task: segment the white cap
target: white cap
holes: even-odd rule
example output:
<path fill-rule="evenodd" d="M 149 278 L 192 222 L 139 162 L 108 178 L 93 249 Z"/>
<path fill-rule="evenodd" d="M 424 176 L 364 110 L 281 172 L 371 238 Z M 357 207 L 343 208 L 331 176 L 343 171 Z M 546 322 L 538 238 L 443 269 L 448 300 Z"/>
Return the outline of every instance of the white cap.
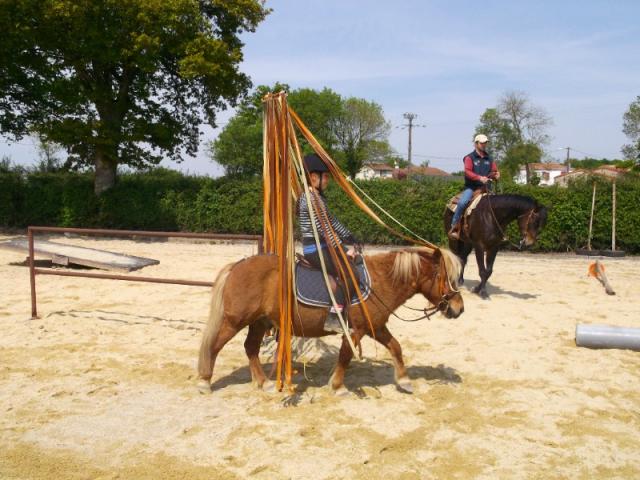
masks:
<path fill-rule="evenodd" d="M 482 134 L 477 134 L 474 139 L 474 143 L 484 143 L 488 142 L 488 138 L 486 135 Z"/>

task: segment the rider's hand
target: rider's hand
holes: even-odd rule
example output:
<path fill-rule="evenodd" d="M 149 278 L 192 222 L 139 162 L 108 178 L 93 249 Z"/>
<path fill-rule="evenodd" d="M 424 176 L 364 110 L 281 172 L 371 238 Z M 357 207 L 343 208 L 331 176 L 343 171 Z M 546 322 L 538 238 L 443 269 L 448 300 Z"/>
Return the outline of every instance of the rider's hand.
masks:
<path fill-rule="evenodd" d="M 488 177 L 482 176 L 481 175 L 480 180 L 483 184 L 485 184 L 489 181 Z"/>
<path fill-rule="evenodd" d="M 493 172 L 493 175 L 492 175 L 495 180 L 498 180 L 500 177 L 500 172 L 498 171 Z"/>
<path fill-rule="evenodd" d="M 352 246 L 347 250 L 346 254 L 351 260 L 355 259 L 356 255 L 356 251 L 354 247 Z"/>

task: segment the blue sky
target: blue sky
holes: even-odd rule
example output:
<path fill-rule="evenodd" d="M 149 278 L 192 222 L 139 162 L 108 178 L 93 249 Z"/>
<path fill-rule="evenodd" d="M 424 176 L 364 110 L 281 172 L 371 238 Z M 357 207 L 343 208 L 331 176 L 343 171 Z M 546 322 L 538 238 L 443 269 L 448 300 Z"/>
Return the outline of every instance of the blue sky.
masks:
<path fill-rule="evenodd" d="M 318 88 L 328 87 L 342 95 L 365 98 L 379 103 L 394 128 L 403 125 L 403 112 L 417 113 L 417 123 L 427 125 L 414 130 L 413 141 L 414 163 L 429 159 L 431 165 L 449 171 L 461 170 L 461 157 L 472 149 L 471 138 L 483 110 L 496 105 L 498 97 L 507 90 L 526 91 L 534 105 L 544 108 L 554 121 L 547 151 L 552 157 L 561 158 L 566 153 L 558 148 L 571 146 L 577 158 L 587 154 L 599 157 L 620 158 L 620 147 L 627 142 L 622 130 L 622 114 L 640 93 L 640 1 L 448 1 L 329 1 L 275 0 L 266 2 L 273 11 L 254 33 L 243 34 L 245 59 L 241 69 L 251 76 L 254 85 L 284 82 L 295 88 L 305 87 Z M 188 159 L 179 165 L 167 162 L 166 166 L 196 173 L 220 174 L 221 170 L 210 162 L 203 150 L 196 159 Z M 21 145 L 0 144 L 0 154 L 10 154 L 15 162 L 35 155 L 28 139 Z M 390 143 L 400 154 L 407 155 L 407 129 L 392 128 Z M 219 130 L 204 128 L 204 142 L 212 141 Z M 223 125 L 233 111 L 220 113 L 219 122 Z"/>

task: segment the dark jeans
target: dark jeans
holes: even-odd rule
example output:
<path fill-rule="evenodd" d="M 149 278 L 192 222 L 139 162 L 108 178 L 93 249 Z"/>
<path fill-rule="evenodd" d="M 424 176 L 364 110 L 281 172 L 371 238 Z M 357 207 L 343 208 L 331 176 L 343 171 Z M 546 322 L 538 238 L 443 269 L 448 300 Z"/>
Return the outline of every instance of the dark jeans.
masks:
<path fill-rule="evenodd" d="M 336 296 L 337 303 L 347 306 L 350 304 L 350 301 L 344 301 L 347 297 L 351 298 L 355 292 L 355 288 L 352 280 L 349 274 L 347 272 L 347 286 L 344 285 L 339 273 L 339 270 L 334 263 L 333 259 L 326 247 L 321 250 L 324 259 L 325 265 L 329 274 L 335 277 L 339 288 L 337 289 Z M 320 270 L 321 268 L 319 255 L 318 251 L 313 253 L 303 255 L 313 266 Z M 357 283 L 359 284 L 359 273 L 353 262 L 349 261 L 349 266 L 353 273 Z M 336 252 L 338 257 L 338 262 L 342 263 L 342 269 L 346 272 L 347 268 L 339 252 Z M 345 246 L 342 246 L 343 250 L 346 252 Z"/>

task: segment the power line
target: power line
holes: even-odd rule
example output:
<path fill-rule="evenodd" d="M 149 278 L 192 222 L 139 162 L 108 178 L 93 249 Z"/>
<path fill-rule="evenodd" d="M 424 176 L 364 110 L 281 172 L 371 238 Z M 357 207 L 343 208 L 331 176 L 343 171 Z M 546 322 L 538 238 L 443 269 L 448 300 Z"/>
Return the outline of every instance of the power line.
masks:
<path fill-rule="evenodd" d="M 440 159 L 447 160 L 459 160 L 463 157 L 454 157 L 442 156 L 426 154 L 415 154 L 414 152 L 413 156 L 417 157 L 428 158 Z"/>

